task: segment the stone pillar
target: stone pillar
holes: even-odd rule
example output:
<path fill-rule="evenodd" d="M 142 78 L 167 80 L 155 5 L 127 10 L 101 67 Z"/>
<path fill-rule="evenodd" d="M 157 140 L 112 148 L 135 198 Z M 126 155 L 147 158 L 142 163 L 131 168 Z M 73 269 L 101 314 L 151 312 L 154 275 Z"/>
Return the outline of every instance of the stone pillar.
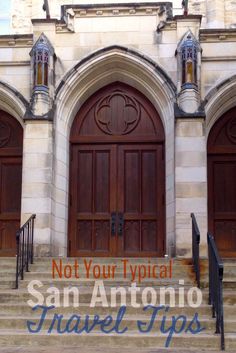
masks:
<path fill-rule="evenodd" d="M 176 256 L 191 257 L 192 253 L 191 248 L 192 244 L 191 223 L 190 213 L 193 212 L 195 214 L 201 233 L 201 251 L 200 256 L 207 256 L 207 172 L 206 145 L 204 133 L 204 118 L 192 117 L 194 118 L 177 118 L 176 123 L 175 177 L 176 201 Z"/>
<path fill-rule="evenodd" d="M 52 122 L 46 121 L 40 121 L 26 120 L 24 134 L 23 157 L 23 168 L 22 191 L 22 211 L 21 222 L 22 224 L 28 219 L 31 214 L 36 213 L 35 232 L 34 239 L 36 256 L 49 256 L 51 252 L 51 200 L 52 178 Z"/>
<path fill-rule="evenodd" d="M 207 27 L 210 28 L 224 28 L 225 26 L 225 1 L 221 0 L 206 0 L 206 7 Z"/>
<path fill-rule="evenodd" d="M 199 106 L 200 99 L 200 95 L 197 89 L 193 88 L 187 88 L 189 89 L 184 89 L 180 92 L 178 100 L 179 106 L 184 112 L 189 113 L 193 113 L 197 111 Z"/>

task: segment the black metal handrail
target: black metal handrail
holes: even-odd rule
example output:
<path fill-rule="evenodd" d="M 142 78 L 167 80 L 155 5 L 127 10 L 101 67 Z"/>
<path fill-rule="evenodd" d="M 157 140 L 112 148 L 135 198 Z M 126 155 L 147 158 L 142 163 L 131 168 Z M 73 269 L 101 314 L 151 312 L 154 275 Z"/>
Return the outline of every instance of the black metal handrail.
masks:
<path fill-rule="evenodd" d="M 16 233 L 16 289 L 18 289 L 19 283 L 19 276 L 23 281 L 24 277 L 24 271 L 28 272 L 29 270 L 29 264 L 33 264 L 34 251 L 33 247 L 34 235 L 34 221 L 37 215 L 33 214 L 27 221 Z"/>
<path fill-rule="evenodd" d="M 207 236 L 208 244 L 209 270 L 209 304 L 212 305 L 212 317 L 215 318 L 216 316 L 216 333 L 221 335 L 221 350 L 225 350 L 224 327 L 224 323 L 223 300 L 223 276 L 224 268 L 223 263 L 219 255 L 214 238 L 209 232 Z"/>
<path fill-rule="evenodd" d="M 192 224 L 192 258 L 194 269 L 194 271 L 196 275 L 196 280 L 198 288 L 200 288 L 200 262 L 199 251 L 200 237 L 200 233 L 196 219 L 194 214 L 192 213 L 191 212 Z"/>

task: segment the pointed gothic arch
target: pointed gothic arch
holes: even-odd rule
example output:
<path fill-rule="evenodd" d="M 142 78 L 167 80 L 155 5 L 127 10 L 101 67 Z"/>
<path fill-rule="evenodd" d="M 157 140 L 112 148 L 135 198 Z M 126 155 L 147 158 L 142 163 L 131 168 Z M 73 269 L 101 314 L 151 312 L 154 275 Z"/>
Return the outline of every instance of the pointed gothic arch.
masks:
<path fill-rule="evenodd" d="M 55 187 L 54 194 L 56 195 L 54 201 L 54 216 L 53 220 L 57 236 L 53 237 L 54 248 L 57 255 L 60 248 L 59 255 L 67 254 L 67 237 L 68 211 L 69 175 L 69 137 L 71 126 L 75 116 L 85 101 L 101 88 L 113 82 L 118 81 L 126 84 L 138 90 L 149 99 L 159 115 L 162 121 L 166 138 L 165 146 L 166 156 L 165 162 L 169 164 L 168 172 L 166 174 L 166 192 L 168 192 L 168 201 L 166 205 L 166 212 L 168 225 L 168 231 L 166 237 L 166 244 L 167 252 L 175 247 L 174 214 L 172 211 L 174 207 L 174 144 L 170 143 L 174 138 L 174 111 L 173 106 L 176 99 L 176 87 L 166 73 L 152 60 L 135 50 L 119 46 L 113 46 L 96 51 L 89 55 L 81 61 L 65 75 L 63 79 L 58 85 L 55 95 L 55 105 L 56 109 L 55 120 L 55 170 L 54 181 Z M 57 228 L 60 223 L 60 229 Z"/>

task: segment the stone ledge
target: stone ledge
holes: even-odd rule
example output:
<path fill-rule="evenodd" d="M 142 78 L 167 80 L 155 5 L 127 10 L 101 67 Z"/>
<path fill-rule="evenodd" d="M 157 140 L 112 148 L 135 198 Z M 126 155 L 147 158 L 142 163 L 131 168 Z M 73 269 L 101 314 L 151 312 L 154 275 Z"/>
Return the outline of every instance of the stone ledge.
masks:
<path fill-rule="evenodd" d="M 16 34 L 12 35 L 0 35 L 0 47 L 32 47 L 33 43 L 33 34 Z"/>
<path fill-rule="evenodd" d="M 227 42 L 236 41 L 236 29 L 231 29 L 233 28 L 229 29 L 200 29 L 199 35 L 200 37 L 200 42 Z"/>
<path fill-rule="evenodd" d="M 176 102 L 175 104 L 174 102 L 174 110 L 175 118 L 178 119 L 187 119 L 192 120 L 190 119 L 196 120 L 196 118 L 205 119 L 206 117 L 205 111 L 203 107 L 201 105 L 199 108 L 195 113 L 187 113 L 181 110 Z"/>
<path fill-rule="evenodd" d="M 165 11 L 168 19 L 172 17 L 172 2 L 156 2 L 136 3 L 131 2 L 129 3 L 91 4 L 72 5 L 63 5 L 61 8 L 61 17 L 63 18 L 67 16 L 67 10 L 72 9 L 75 14 L 75 17 L 90 17 L 113 16 L 111 17 L 118 16 L 124 16 L 130 15 L 128 16 L 141 15 L 157 15 L 161 16 Z"/>

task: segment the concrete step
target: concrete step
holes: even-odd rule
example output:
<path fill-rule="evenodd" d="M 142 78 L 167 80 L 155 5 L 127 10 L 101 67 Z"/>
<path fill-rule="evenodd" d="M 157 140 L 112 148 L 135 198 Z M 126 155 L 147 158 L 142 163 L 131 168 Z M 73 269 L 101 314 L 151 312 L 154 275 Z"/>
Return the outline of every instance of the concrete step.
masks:
<path fill-rule="evenodd" d="M 73 347 L 81 346 L 85 345 L 87 347 L 119 347 L 134 348 L 132 347 L 141 348 L 147 347 L 155 349 L 165 347 L 167 335 L 156 333 L 151 333 L 143 335 L 140 333 L 129 331 L 122 335 L 111 333 L 106 335 L 101 333 L 77 334 L 64 334 L 66 335 L 52 334 L 48 335 L 45 331 L 39 334 L 28 334 L 23 330 L 15 330 L 13 336 L 11 332 L 0 330 L 0 346 L 14 345 L 19 347 L 23 345 L 26 346 L 54 346 L 59 345 L 64 347 L 68 346 Z M 189 347 L 191 339 L 191 348 L 199 348 L 203 347 L 208 350 L 219 349 L 219 335 L 204 334 L 202 333 L 198 335 L 186 334 L 175 334 L 171 342 L 170 347 Z"/>
<path fill-rule="evenodd" d="M 47 262 L 51 264 L 53 259 L 54 260 L 58 263 L 61 259 L 64 263 L 70 263 L 74 264 L 75 260 L 79 263 L 84 263 L 84 259 L 88 261 L 92 260 L 94 264 L 101 264 L 103 263 L 108 264 L 112 264 L 123 263 L 124 260 L 128 260 L 128 263 L 137 264 L 147 263 L 149 262 L 153 264 L 165 264 L 171 260 L 177 265 L 177 264 L 188 265 L 192 265 L 192 259 L 188 258 L 189 259 L 183 258 L 178 258 L 150 257 L 89 257 L 84 257 L 37 257 L 34 258 L 34 263 L 43 263 Z M 4 258 L 7 259 L 12 259 L 10 258 Z"/>
<path fill-rule="evenodd" d="M 86 314 L 93 315 L 97 314 L 100 315 L 115 315 L 118 311 L 120 307 L 104 307 L 100 306 L 92 307 L 91 308 L 90 303 L 79 303 L 79 307 L 65 307 L 63 306 L 48 310 L 53 314 L 56 313 L 66 315 L 75 314 L 82 315 Z M 0 315 L 5 316 L 27 315 L 31 315 L 34 317 L 41 315 L 41 308 L 33 311 L 31 307 L 25 303 L 23 304 L 11 304 L 4 303 L 0 305 Z M 196 312 L 202 316 L 211 317 L 212 312 L 210 306 L 206 305 L 201 305 L 201 307 L 193 308 L 189 306 L 181 307 L 177 306 L 173 307 L 170 307 L 169 312 L 173 315 L 178 314 L 182 314 L 188 316 L 193 316 Z M 126 315 L 136 315 L 141 316 L 145 314 L 147 315 L 147 311 L 144 311 L 140 302 L 140 307 L 136 308 L 127 305 Z M 232 319 L 236 316 L 236 307 L 229 306 L 225 305 L 224 308 L 225 317 Z M 160 312 L 164 314 L 165 310 L 161 308 Z M 32 302 L 37 303 L 34 297 Z M 148 313 L 152 314 L 150 308 Z M 61 301 L 60 305 L 64 304 Z"/>
<path fill-rule="evenodd" d="M 42 281 L 45 289 L 51 286 L 56 286 L 58 289 L 71 286 L 75 287 L 79 287 L 86 286 L 94 287 L 95 281 L 94 279 L 82 279 L 70 280 L 72 279 L 64 280 L 45 279 L 47 280 Z M 139 287 L 151 287 L 156 288 L 161 287 L 171 286 L 175 288 L 179 287 L 179 280 L 172 279 L 166 280 L 168 279 L 162 279 L 154 281 L 147 280 L 143 280 L 141 283 L 135 282 Z M 110 287 L 129 287 L 131 284 L 130 280 L 125 280 L 122 278 L 118 279 L 101 280 L 105 286 Z M 27 288 L 31 280 L 25 280 L 20 281 L 20 288 Z M 195 284 L 191 280 L 187 279 L 183 282 L 185 287 L 191 287 Z M 4 284 L 4 281 L 1 282 Z"/>
<path fill-rule="evenodd" d="M 32 316 L 24 316 L 20 317 L 16 316 L 11 316 L 7 317 L 0 317 L 0 330 L 27 330 L 27 321 L 32 322 L 34 319 L 38 323 L 40 319 L 38 318 L 32 318 Z M 128 327 L 128 329 L 133 331 L 137 330 L 137 320 L 138 320 L 137 316 L 126 315 L 122 322 L 122 327 Z M 204 332 L 211 333 L 213 334 L 215 330 L 215 319 L 201 318 L 201 326 L 205 328 Z M 53 315 L 47 315 L 44 321 L 43 328 L 44 330 L 48 330 L 52 323 Z M 157 317 L 153 326 L 153 330 L 160 330 L 162 319 L 163 318 Z M 172 318 L 167 316 L 165 322 L 166 327 L 170 327 L 172 324 Z M 62 327 L 65 327 L 67 322 L 71 316 L 67 316 L 69 315 L 63 317 L 62 323 Z M 230 333 L 236 326 L 236 322 L 234 322 L 228 326 Z M 182 321 L 180 319 L 176 324 L 176 329 L 180 330 L 182 325 Z M 80 322 L 80 327 L 84 326 L 85 320 L 85 316 L 82 316 Z M 150 318 L 151 317 L 143 315 L 142 320 L 148 322 L 149 322 Z M 87 321 L 91 327 L 93 322 L 94 318 L 90 317 L 91 318 Z M 187 318 L 188 325 L 193 318 Z M 101 315 L 100 319 L 104 319 L 106 317 L 103 315 Z"/>
<path fill-rule="evenodd" d="M 29 292 L 24 289 L 19 290 L 0 290 L 0 303 L 5 303 L 12 304 L 16 303 L 21 304 L 25 303 L 28 300 L 33 298 Z M 186 304 L 188 299 L 188 289 L 184 288 L 184 295 L 179 293 L 178 289 L 172 294 L 167 290 L 169 290 L 166 286 L 165 302 L 162 302 L 162 304 L 170 305 L 170 299 L 173 304 L 178 304 L 180 299 L 181 301 L 184 297 Z M 80 287 L 79 290 L 79 299 L 80 303 L 90 303 L 93 291 L 93 287 Z M 203 304 L 208 304 L 208 291 L 202 291 Z M 111 296 L 110 287 L 105 287 L 106 291 L 106 295 L 108 302 L 110 302 Z M 160 303 L 160 291 L 157 287 L 156 293 L 157 303 Z M 137 293 L 137 300 L 141 302 L 143 287 L 142 290 Z M 40 292 L 46 299 L 49 295 L 48 292 L 39 290 Z M 127 304 L 130 304 L 130 299 L 129 292 L 127 292 Z M 61 289 L 59 295 L 60 293 L 60 300 L 63 300 L 63 289 Z M 147 298 L 151 303 L 151 295 L 152 294 L 148 293 Z M 73 305 L 73 296 L 71 292 L 70 297 L 70 301 Z M 192 297 L 195 302 L 196 300 L 196 291 Z M 117 297 L 117 301 L 120 302 L 120 296 L 118 293 Z M 231 300 L 231 291 L 229 294 L 230 298 L 227 300 Z"/>
<path fill-rule="evenodd" d="M 25 303 L 29 299 L 33 299 L 29 293 L 26 289 L 16 290 L 10 290 L 6 289 L 4 290 L 0 290 L 0 303 Z M 91 300 L 91 298 L 93 287 L 80 287 L 79 290 L 79 297 L 80 303 L 89 303 Z M 224 304 L 232 305 L 236 306 L 236 299 L 235 292 L 231 290 L 224 290 Z M 208 304 L 208 299 L 209 295 L 208 290 L 202 290 L 202 304 Z M 169 305 L 171 296 L 167 293 L 165 296 L 165 302 L 161 303 L 163 304 Z M 174 296 L 175 303 L 179 303 L 179 292 L 177 289 Z M 110 302 L 110 298 L 111 296 L 109 292 L 110 287 L 105 287 L 107 294 L 106 294 L 108 302 Z M 185 287 L 184 292 L 184 297 L 186 303 L 187 301 L 187 296 L 189 289 Z M 157 287 L 156 295 L 157 293 L 157 302 L 160 303 L 160 292 Z M 49 294 L 45 291 L 40 291 L 44 297 L 47 297 Z M 137 293 L 137 300 L 141 300 L 142 293 Z M 60 300 L 62 300 L 63 295 L 63 291 L 61 288 L 60 295 Z M 73 300 L 72 294 L 70 295 L 71 303 Z M 127 299 L 127 305 L 130 301 L 129 297 Z M 197 297 L 193 296 L 194 301 Z M 150 295 L 148 295 L 147 298 L 150 299 Z M 119 301 L 120 296 L 117 296 Z"/>
<path fill-rule="evenodd" d="M 20 330 L 27 329 L 27 321 L 38 320 L 35 322 L 39 322 L 39 317 L 33 318 L 31 316 L 9 316 L 5 317 L 0 317 L 0 330 Z M 204 332 L 211 333 L 213 334 L 215 331 L 215 319 L 211 318 L 202 317 L 200 321 L 201 322 L 201 326 L 205 328 Z M 127 315 L 122 321 L 123 326 L 125 327 L 127 326 L 129 330 L 137 330 L 137 316 Z M 232 333 L 232 334 L 236 332 L 236 320 L 225 320 L 225 333 Z M 47 331 L 52 323 L 53 315 L 48 314 L 44 320 L 43 329 Z M 157 317 L 154 324 L 153 329 L 160 330 L 162 319 L 163 318 Z M 172 323 L 172 318 L 167 316 L 165 322 L 166 327 L 170 327 Z M 69 320 L 71 316 L 65 315 L 63 318 L 63 325 L 65 326 L 67 321 Z M 176 325 L 176 329 L 179 330 L 181 327 L 183 321 L 179 320 Z M 147 322 L 151 319 L 149 318 L 151 317 L 143 315 L 141 319 Z M 83 316 L 80 321 L 82 326 L 85 322 L 85 317 Z M 91 316 L 88 322 L 91 325 L 93 321 L 93 317 Z M 189 324 L 192 318 L 187 318 L 187 321 Z M 105 319 L 105 315 L 101 315 L 101 319 Z"/>

